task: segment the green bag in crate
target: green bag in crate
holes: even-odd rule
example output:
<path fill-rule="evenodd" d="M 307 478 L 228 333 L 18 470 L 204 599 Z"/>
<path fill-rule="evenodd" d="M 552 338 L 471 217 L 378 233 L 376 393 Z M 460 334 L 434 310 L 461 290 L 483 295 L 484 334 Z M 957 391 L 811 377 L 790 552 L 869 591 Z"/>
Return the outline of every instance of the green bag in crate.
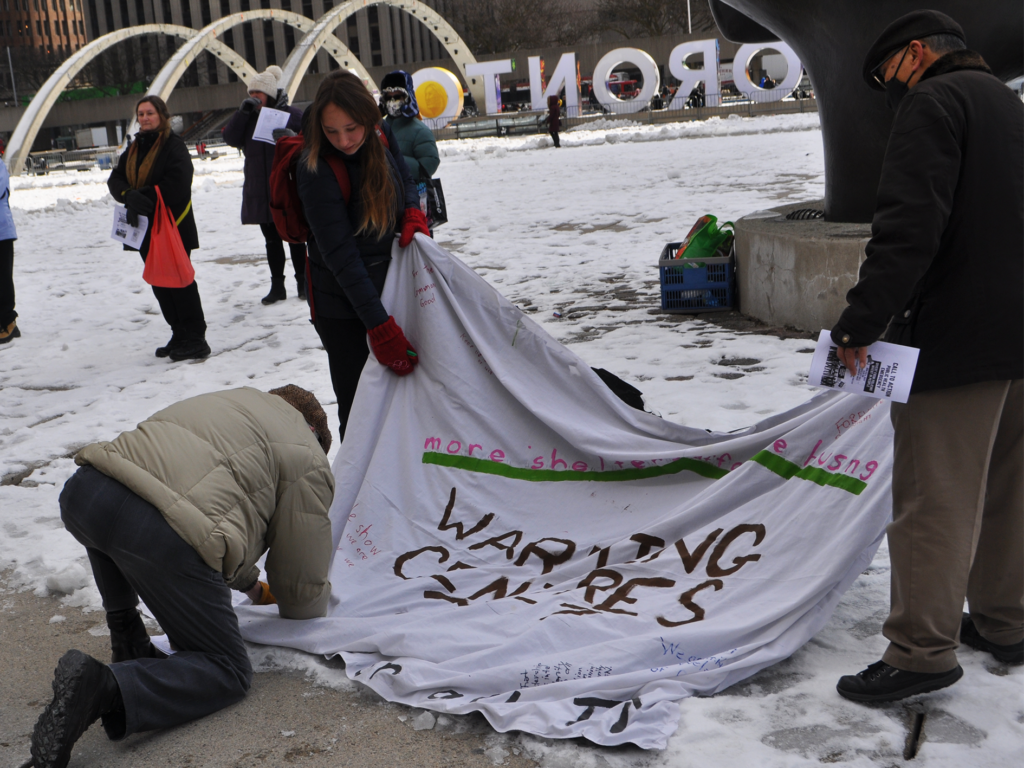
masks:
<path fill-rule="evenodd" d="M 675 254 L 674 258 L 688 260 L 682 267 L 687 268 L 703 267 L 705 265 L 694 260 L 703 258 L 712 258 L 719 255 L 727 255 L 734 236 L 733 222 L 723 222 L 720 226 L 715 215 L 708 214 L 699 218 L 693 226 Z"/>

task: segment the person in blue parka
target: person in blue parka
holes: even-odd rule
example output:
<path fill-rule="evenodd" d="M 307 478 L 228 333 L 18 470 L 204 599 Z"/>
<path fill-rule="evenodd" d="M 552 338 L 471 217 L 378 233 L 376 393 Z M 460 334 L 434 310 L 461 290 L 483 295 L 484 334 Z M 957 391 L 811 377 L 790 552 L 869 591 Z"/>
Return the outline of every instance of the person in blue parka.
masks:
<path fill-rule="evenodd" d="M 420 116 L 411 75 L 401 70 L 396 70 L 385 76 L 381 84 L 380 106 L 385 117 L 384 122 L 390 127 L 398 142 L 401 153 L 418 188 L 421 210 L 426 214 L 426 189 L 425 180 L 433 177 L 440 163 L 436 140 L 432 132 L 423 122 Z"/>

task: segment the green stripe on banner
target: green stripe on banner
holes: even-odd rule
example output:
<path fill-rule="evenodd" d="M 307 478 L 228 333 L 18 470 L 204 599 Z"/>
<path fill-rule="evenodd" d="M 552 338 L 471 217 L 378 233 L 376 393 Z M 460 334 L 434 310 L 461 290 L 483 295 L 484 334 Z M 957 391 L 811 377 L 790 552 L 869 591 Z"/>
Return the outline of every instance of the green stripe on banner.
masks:
<path fill-rule="evenodd" d="M 728 472 L 705 462 L 688 458 L 680 458 L 665 465 L 602 471 L 589 471 L 534 469 L 521 468 L 489 460 L 436 452 L 423 452 L 422 463 L 432 464 L 533 482 L 554 482 L 565 481 L 588 482 L 610 482 L 640 480 L 688 471 L 710 479 L 718 479 L 725 476 Z"/>
<path fill-rule="evenodd" d="M 816 467 L 802 467 L 776 454 L 766 451 L 761 451 L 753 457 L 754 461 L 787 480 L 794 477 L 810 481 L 822 486 L 829 486 L 836 487 L 858 496 L 867 487 L 866 483 L 855 477 L 834 474 Z"/>

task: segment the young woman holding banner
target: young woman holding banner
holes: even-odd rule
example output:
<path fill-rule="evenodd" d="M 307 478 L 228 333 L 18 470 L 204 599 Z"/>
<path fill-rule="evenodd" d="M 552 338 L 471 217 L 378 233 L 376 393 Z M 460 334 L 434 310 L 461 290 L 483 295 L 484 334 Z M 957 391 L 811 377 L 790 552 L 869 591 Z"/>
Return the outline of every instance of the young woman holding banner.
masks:
<path fill-rule="evenodd" d="M 426 219 L 420 209 L 417 189 L 390 128 L 382 124 L 377 103 L 357 76 L 339 69 L 325 78 L 305 116 L 304 150 L 298 163 L 297 186 L 311 234 L 307 242 L 310 279 L 307 291 L 316 329 L 328 354 L 332 381 L 338 401 L 339 433 L 343 437 L 359 377 L 368 355 L 367 334 L 377 360 L 400 376 L 410 374 L 417 361 L 414 349 L 379 299 L 388 270 L 395 234 L 400 232 L 399 246 L 406 247 L 417 231 L 429 236 Z M 344 193 L 332 165 L 341 163 L 349 181 L 350 193 Z"/>
<path fill-rule="evenodd" d="M 124 153 L 108 179 L 108 187 L 115 200 L 128 208 L 129 224 L 140 215 L 152 219 L 157 199 L 155 188 L 159 187 L 163 200 L 174 218 L 186 252 L 199 247 L 197 230 L 192 209 L 191 188 L 193 173 L 192 160 L 185 142 L 171 130 L 169 112 L 164 101 L 157 96 L 146 95 L 136 105 L 136 115 L 140 129 L 128 150 Z M 172 329 L 172 339 L 154 352 L 157 357 L 169 357 L 175 361 L 206 358 L 211 351 L 205 339 L 206 323 L 197 284 L 193 282 L 184 288 L 152 287 L 165 319 Z M 148 229 L 139 251 L 144 262 L 149 251 L 150 233 Z M 135 250 L 126 245 L 125 250 Z"/>

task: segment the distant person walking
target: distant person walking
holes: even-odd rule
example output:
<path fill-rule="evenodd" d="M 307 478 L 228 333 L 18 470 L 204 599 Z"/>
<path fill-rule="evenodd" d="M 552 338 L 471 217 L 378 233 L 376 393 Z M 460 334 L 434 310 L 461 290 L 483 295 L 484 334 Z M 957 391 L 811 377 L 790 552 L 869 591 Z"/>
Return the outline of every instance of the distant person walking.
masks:
<path fill-rule="evenodd" d="M 259 225 L 265 240 L 267 259 L 271 274 L 271 289 L 261 302 L 267 305 L 286 299 L 284 242 L 275 227 L 269 205 L 269 180 L 276 145 L 253 138 L 260 112 L 265 107 L 287 112 L 291 115 L 286 128 L 297 133 L 301 130 L 301 111 L 288 105 L 287 93 L 277 87 L 283 70 L 271 65 L 267 70 L 252 77 L 248 85 L 248 96 L 223 129 L 223 138 L 228 145 L 243 150 L 245 154 L 241 217 L 243 225 Z M 306 299 L 305 275 L 306 247 L 300 243 L 289 243 L 289 249 L 299 298 Z"/>
<path fill-rule="evenodd" d="M 552 138 L 555 148 L 560 148 L 560 142 L 559 133 L 561 122 L 560 118 L 561 100 L 556 96 L 553 95 L 548 97 L 548 113 L 546 120 L 551 138 Z"/>
<path fill-rule="evenodd" d="M 314 100 L 306 112 L 305 147 L 297 169 L 298 191 L 311 232 L 308 242 L 310 275 L 309 298 L 316 328 L 327 354 L 338 406 L 339 438 L 343 438 L 359 378 L 368 356 L 367 335 L 377 360 L 400 376 L 410 374 L 418 359 L 413 348 L 379 299 L 387 275 L 396 233 L 400 232 L 399 247 L 408 246 L 417 231 L 429 235 L 425 216 L 420 209 L 417 190 L 390 126 L 381 122 L 380 108 L 358 77 L 341 69 L 328 75 L 321 83 Z M 349 195 L 344 196 L 332 164 L 342 163 L 350 184 Z"/>
<path fill-rule="evenodd" d="M 157 188 L 175 220 L 186 252 L 190 254 L 199 244 L 191 197 L 193 170 L 192 158 L 184 141 L 171 131 L 170 114 L 164 101 L 157 96 L 147 95 L 137 102 L 136 115 L 140 129 L 128 150 L 122 154 L 107 183 L 113 198 L 127 207 L 130 224 L 140 216 L 152 218 L 155 209 Z M 211 351 L 205 337 L 207 327 L 197 284 L 195 281 L 183 288 L 152 287 L 164 318 L 172 330 L 172 337 L 167 344 L 156 349 L 156 357 L 169 357 L 175 361 L 206 358 Z M 150 228 L 138 250 L 145 263 L 150 243 Z M 136 250 L 126 245 L 124 250 Z"/>
<path fill-rule="evenodd" d="M 15 310 L 15 289 L 13 279 L 14 240 L 18 238 L 9 204 L 10 194 L 10 183 L 9 174 L 5 164 L 0 160 L 0 345 L 7 344 L 21 335 L 16 322 L 17 314 Z"/>

